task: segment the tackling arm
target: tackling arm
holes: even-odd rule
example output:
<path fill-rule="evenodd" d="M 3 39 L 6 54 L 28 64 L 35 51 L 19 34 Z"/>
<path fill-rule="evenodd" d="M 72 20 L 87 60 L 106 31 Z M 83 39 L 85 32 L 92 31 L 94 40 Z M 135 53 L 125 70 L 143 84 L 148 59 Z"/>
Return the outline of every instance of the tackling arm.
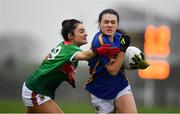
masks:
<path fill-rule="evenodd" d="M 74 59 L 77 60 L 88 60 L 92 58 L 96 55 L 104 56 L 108 56 L 110 58 L 114 58 L 120 51 L 120 49 L 118 48 L 114 48 L 109 45 L 105 44 L 103 45 L 98 48 L 92 50 L 88 50 L 83 52 L 79 52 L 75 55 Z"/>
<path fill-rule="evenodd" d="M 74 60 L 88 60 L 95 56 L 95 55 L 92 50 L 86 50 L 88 51 L 79 52 L 74 56 Z"/>

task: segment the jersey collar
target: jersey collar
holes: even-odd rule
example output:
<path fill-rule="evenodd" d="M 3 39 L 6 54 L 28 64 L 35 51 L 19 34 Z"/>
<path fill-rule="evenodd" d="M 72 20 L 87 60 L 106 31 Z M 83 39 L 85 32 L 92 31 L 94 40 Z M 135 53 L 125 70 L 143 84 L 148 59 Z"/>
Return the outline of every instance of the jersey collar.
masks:
<path fill-rule="evenodd" d="M 64 40 L 64 44 L 67 45 L 73 44 L 71 42 Z"/>

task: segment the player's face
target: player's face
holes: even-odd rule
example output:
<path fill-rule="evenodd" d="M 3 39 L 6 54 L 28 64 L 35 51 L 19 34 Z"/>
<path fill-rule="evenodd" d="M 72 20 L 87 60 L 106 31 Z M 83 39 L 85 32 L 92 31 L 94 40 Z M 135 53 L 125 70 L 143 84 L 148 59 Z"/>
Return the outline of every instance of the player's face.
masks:
<path fill-rule="evenodd" d="M 107 35 L 111 37 L 113 37 L 115 33 L 118 28 L 118 24 L 117 17 L 115 15 L 111 14 L 104 14 L 102 17 L 102 19 L 100 23 L 99 22 L 99 26 L 102 32 Z"/>
<path fill-rule="evenodd" d="M 80 25 L 77 25 L 76 29 L 74 31 L 74 37 L 73 35 L 74 39 L 73 37 L 73 42 L 79 46 L 89 43 L 87 41 L 87 33 L 85 28 L 83 24 L 78 24 Z"/>

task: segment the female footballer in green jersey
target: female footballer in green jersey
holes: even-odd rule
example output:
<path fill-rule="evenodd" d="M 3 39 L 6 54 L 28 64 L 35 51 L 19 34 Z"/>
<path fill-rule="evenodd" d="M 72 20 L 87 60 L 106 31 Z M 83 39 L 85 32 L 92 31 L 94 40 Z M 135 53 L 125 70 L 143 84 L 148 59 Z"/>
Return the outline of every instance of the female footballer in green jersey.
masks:
<path fill-rule="evenodd" d="M 61 33 L 64 39 L 64 41 L 59 43 L 55 48 L 51 50 L 51 51 L 35 72 L 27 79 L 23 85 L 22 92 L 22 98 L 24 103 L 27 108 L 27 112 L 30 113 L 34 112 L 39 113 L 63 113 L 62 109 L 56 104 L 54 100 L 56 87 L 57 88 L 63 81 L 66 81 L 70 83 L 75 89 L 75 78 L 74 80 L 75 72 L 76 68 L 78 64 L 78 60 L 88 60 L 96 55 L 96 54 L 111 57 L 113 57 L 119 53 L 119 48 L 113 48 L 108 45 L 104 45 L 92 51 L 93 50 L 82 51 L 79 47 L 82 45 L 87 44 L 87 35 L 84 25 L 83 27 L 83 23 L 75 19 L 67 19 L 62 22 L 62 28 Z"/>

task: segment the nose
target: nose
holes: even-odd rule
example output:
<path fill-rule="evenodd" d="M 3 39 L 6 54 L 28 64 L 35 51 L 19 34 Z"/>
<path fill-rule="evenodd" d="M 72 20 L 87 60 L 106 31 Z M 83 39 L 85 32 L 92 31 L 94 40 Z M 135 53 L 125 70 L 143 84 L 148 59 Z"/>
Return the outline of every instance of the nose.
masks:
<path fill-rule="evenodd" d="M 85 37 L 88 36 L 87 32 L 84 32 L 84 35 Z"/>
<path fill-rule="evenodd" d="M 108 26 L 110 26 L 111 28 L 112 25 L 109 21 Z"/>

